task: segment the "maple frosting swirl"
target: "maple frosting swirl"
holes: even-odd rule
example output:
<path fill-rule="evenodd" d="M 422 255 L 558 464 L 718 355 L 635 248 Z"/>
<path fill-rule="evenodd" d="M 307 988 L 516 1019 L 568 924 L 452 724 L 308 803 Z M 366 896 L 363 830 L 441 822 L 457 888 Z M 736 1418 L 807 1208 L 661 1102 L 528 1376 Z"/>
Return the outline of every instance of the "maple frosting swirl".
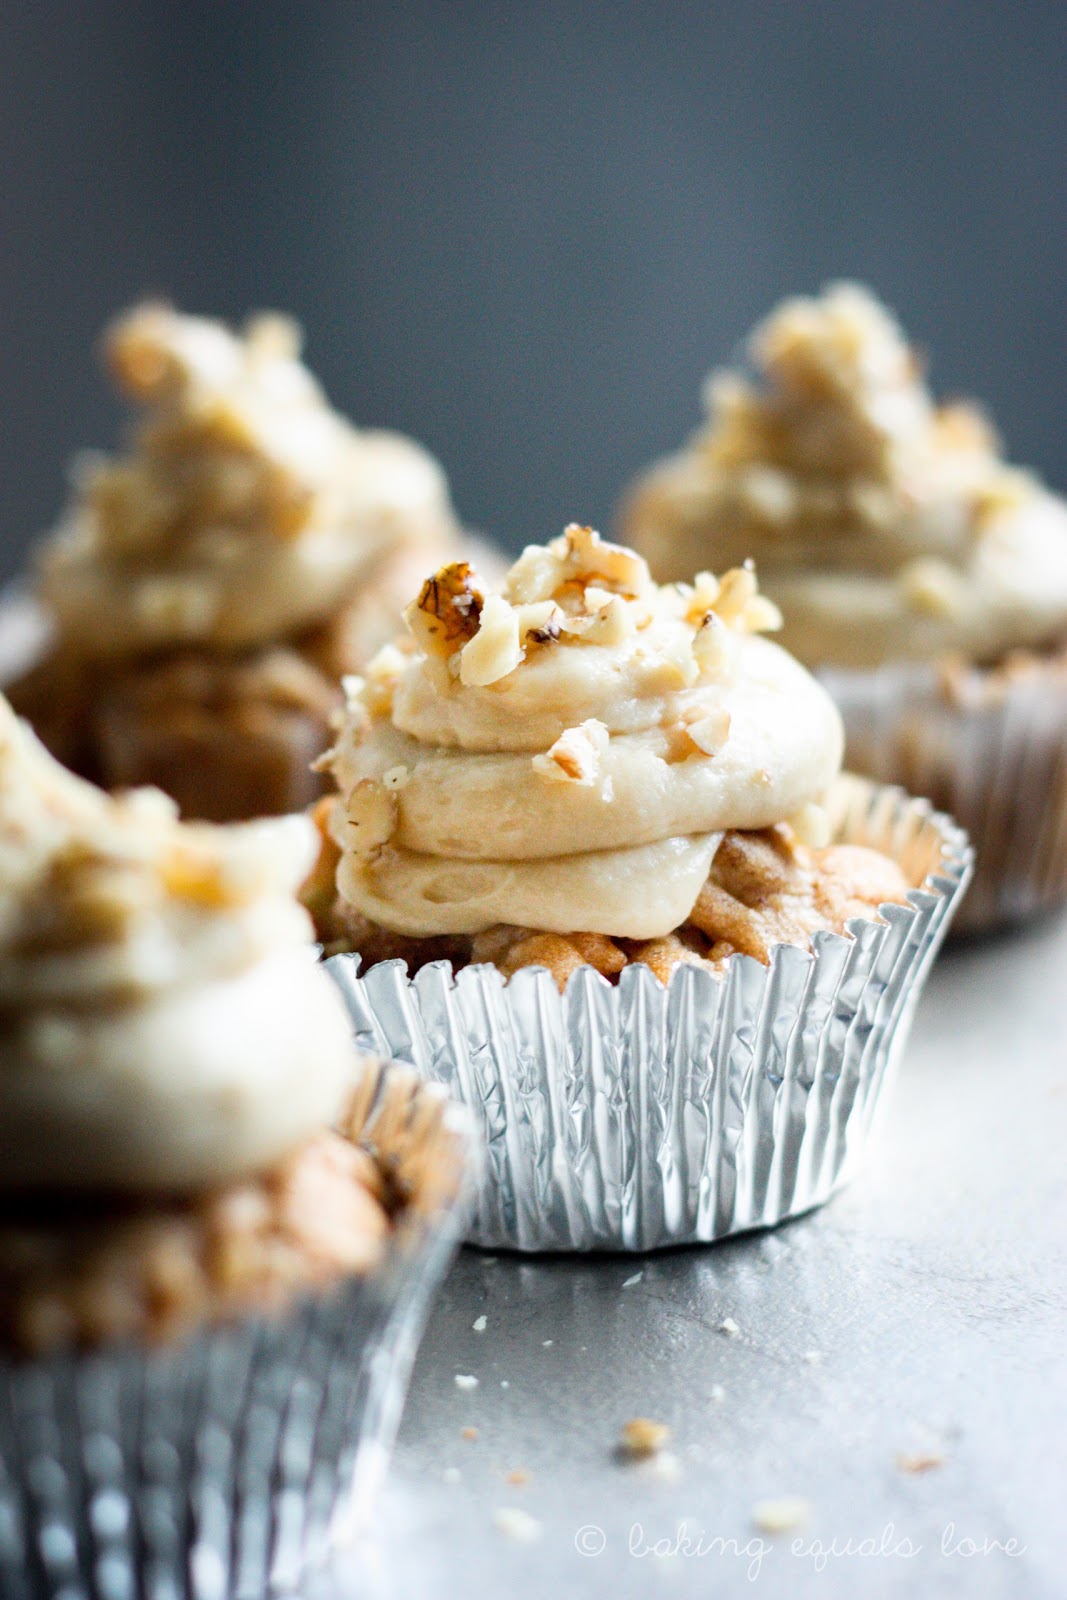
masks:
<path fill-rule="evenodd" d="M 1067 629 L 1067 505 L 1029 474 L 1006 464 L 987 421 L 970 405 L 934 403 L 924 381 L 921 363 L 890 314 L 861 286 L 838 283 L 815 299 L 788 299 L 754 333 L 749 344 L 756 382 L 734 372 L 713 373 L 707 384 L 708 420 L 683 450 L 653 466 L 634 488 L 622 513 L 622 530 L 662 580 L 685 575 L 704 563 L 728 564 L 744 555 L 757 560 L 765 590 L 784 610 L 784 645 L 810 665 L 870 666 L 885 661 L 929 659 L 949 651 L 988 661 L 1011 649 L 1053 644 Z"/>
<path fill-rule="evenodd" d="M 111 657 L 176 644 L 205 644 L 230 650 L 253 646 L 314 626 L 330 615 L 400 550 L 421 549 L 433 561 L 458 531 L 443 471 L 428 451 L 396 432 L 359 430 L 333 409 L 299 357 L 299 330 L 277 314 L 253 318 L 241 335 L 210 319 L 181 315 L 166 306 L 143 305 L 117 321 L 106 339 L 105 352 L 116 382 L 145 412 L 127 456 L 89 461 L 79 474 L 72 506 L 40 556 L 40 592 L 65 637 L 90 657 Z"/>
<path fill-rule="evenodd" d="M 780 622 L 748 568 L 659 588 L 641 557 L 574 525 L 547 547 L 529 546 L 495 594 L 462 562 L 431 577 L 406 614 L 411 636 L 378 654 L 364 679 L 351 680 L 337 744 L 324 760 L 341 793 L 332 824 L 341 855 L 337 886 L 342 897 L 373 921 L 404 935 L 474 934 L 500 922 L 550 931 L 590 931 L 637 938 L 660 937 L 683 923 L 701 890 L 723 831 L 783 821 L 820 796 L 840 767 L 842 729 L 829 697 L 793 659 L 758 633 Z"/>
<path fill-rule="evenodd" d="M 184 1192 L 262 1169 L 333 1118 L 353 1077 L 355 1058 L 343 1007 L 313 960 L 309 922 L 294 896 L 314 857 L 315 829 L 303 816 L 232 827 L 182 824 L 164 795 L 146 790 L 112 798 L 62 769 L 0 697 L 0 1188 L 35 1187 Z"/>

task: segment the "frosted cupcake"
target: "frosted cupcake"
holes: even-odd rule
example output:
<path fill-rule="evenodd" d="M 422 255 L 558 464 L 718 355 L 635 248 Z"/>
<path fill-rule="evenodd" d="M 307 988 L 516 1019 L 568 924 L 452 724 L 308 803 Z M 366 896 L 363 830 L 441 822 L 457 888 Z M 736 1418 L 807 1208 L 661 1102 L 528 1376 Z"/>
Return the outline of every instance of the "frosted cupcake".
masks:
<path fill-rule="evenodd" d="M 212 321 L 145 304 L 118 320 L 105 339 L 107 364 L 120 388 L 143 412 L 128 455 L 82 464 L 68 515 L 40 553 L 38 595 L 54 625 L 51 647 L 35 668 L 8 692 L 63 762 L 108 787 L 153 783 L 175 797 L 187 816 L 224 820 L 299 810 L 320 792 L 308 764 L 323 749 L 338 676 L 366 661 L 392 629 L 418 575 L 457 541 L 459 532 L 441 467 L 421 447 L 398 434 L 358 430 L 332 409 L 299 357 L 298 331 L 283 317 L 259 316 L 239 335 Z"/>
<path fill-rule="evenodd" d="M 170 801 L 149 791 L 114 800 L 62 770 L 0 700 L 0 1480 L 4 1484 L 5 1554 L 49 1593 L 107 1569 L 131 1589 L 150 1579 L 186 1593 L 195 1561 L 244 1563 L 246 1579 L 278 1562 L 291 1571 L 325 1541 L 361 1456 L 361 1474 L 387 1448 L 423 1304 L 447 1257 L 462 1187 L 462 1142 L 435 1098 L 357 1056 L 343 1006 L 313 960 L 306 915 L 293 898 L 314 849 L 314 828 L 302 817 L 226 829 L 178 824 Z M 218 1432 L 237 1441 L 222 1460 L 209 1445 Z M 96 1515 L 101 1500 L 125 1508 L 121 1517 Z M 284 1538 L 277 1514 L 287 1494 L 289 1523 Z"/>
<path fill-rule="evenodd" d="M 1031 475 L 1005 464 L 989 426 L 972 406 L 935 404 L 924 384 L 920 363 L 887 312 L 861 287 L 838 284 L 815 300 L 787 300 L 754 334 L 749 347 L 758 383 L 731 372 L 712 375 L 707 391 L 709 420 L 682 451 L 653 467 L 632 490 L 621 520 L 627 535 L 663 581 L 684 575 L 698 565 L 755 556 L 767 591 L 783 609 L 785 645 L 824 678 L 845 716 L 848 766 L 930 796 L 971 830 L 979 866 L 960 924 L 976 928 L 1031 913 L 1064 898 L 1067 880 L 1067 506 Z"/>
<path fill-rule="evenodd" d="M 763 632 L 780 621 L 747 567 L 658 588 L 641 558 L 576 525 L 546 547 L 529 547 L 494 594 L 465 563 L 440 569 L 408 609 L 409 636 L 379 654 L 363 679 L 350 682 L 338 743 L 325 760 L 340 794 L 321 811 L 334 848 L 312 891 L 327 948 L 352 951 L 374 966 L 361 978 L 350 956 L 330 962 L 352 1006 L 359 1034 L 443 1079 L 485 1117 L 492 1170 L 477 1238 L 528 1247 L 637 1246 L 711 1237 L 803 1208 L 794 1196 L 757 1218 L 751 1192 L 716 1217 L 693 1198 L 721 1163 L 722 1151 L 691 1148 L 654 1095 L 661 1090 L 680 1117 L 691 1094 L 707 1132 L 707 1076 L 734 1061 L 762 1074 L 765 1026 L 743 1044 L 746 1004 L 785 1004 L 780 972 L 813 973 L 807 1010 L 781 1015 L 782 1039 L 803 1040 L 804 1071 L 840 1074 L 839 1044 L 871 1002 L 881 1018 L 856 1060 L 868 1090 L 880 1078 L 888 1043 L 962 878 L 962 858 L 926 812 L 866 791 L 833 794 L 841 756 L 841 724 L 828 694 Z M 656 1160 L 665 1132 L 696 1187 L 666 1224 L 661 1170 L 654 1218 L 624 1226 L 607 1199 L 620 1183 L 608 1144 L 590 1151 L 607 1093 L 613 1118 L 637 1119 L 623 1144 Z M 657 1070 L 649 1059 L 654 1034 L 699 997 Z M 716 1015 L 739 1033 L 713 1061 L 705 1028 Z M 912 891 L 942 869 L 954 880 L 918 904 Z M 845 967 L 852 967 L 834 1019 L 821 1011 Z M 896 951 L 878 979 L 855 966 Z M 576 1164 L 565 1150 L 573 1135 L 584 1143 Z"/>

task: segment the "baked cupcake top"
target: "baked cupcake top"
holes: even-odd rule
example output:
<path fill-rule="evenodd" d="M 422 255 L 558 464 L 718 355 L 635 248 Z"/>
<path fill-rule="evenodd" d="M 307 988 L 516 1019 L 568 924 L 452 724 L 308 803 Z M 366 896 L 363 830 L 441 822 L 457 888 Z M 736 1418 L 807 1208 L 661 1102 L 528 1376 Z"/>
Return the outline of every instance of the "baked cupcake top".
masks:
<path fill-rule="evenodd" d="M 818 799 L 839 769 L 840 721 L 827 695 L 790 656 L 759 634 L 780 622 L 748 567 L 659 588 L 641 557 L 574 525 L 546 547 L 529 546 L 494 594 L 465 563 L 450 564 L 428 580 L 406 614 L 411 635 L 380 653 L 363 679 L 351 679 L 337 745 L 323 760 L 341 791 L 332 824 L 341 855 L 337 882 L 342 898 L 377 925 L 414 936 L 478 933 L 499 923 L 565 933 L 577 929 L 641 939 L 663 935 L 683 923 L 699 893 L 724 830 L 782 822 Z"/>
<path fill-rule="evenodd" d="M 182 315 L 164 306 L 143 304 L 117 321 L 104 339 L 107 363 L 119 387 L 144 412 L 129 455 L 87 463 L 79 475 L 73 505 L 41 555 L 41 592 L 67 638 L 91 656 L 123 655 L 165 645 L 203 643 L 231 649 L 255 645 L 313 626 L 334 612 L 388 555 L 408 544 L 433 550 L 457 532 L 443 471 L 426 451 L 398 433 L 358 430 L 332 409 L 300 358 L 299 331 L 277 314 L 254 317 L 240 335 L 211 320 Z"/>
<path fill-rule="evenodd" d="M 1013 647 L 1045 647 L 1067 631 L 1067 506 L 1030 474 L 1006 465 L 990 426 L 971 405 L 936 405 L 924 382 L 921 363 L 888 312 L 861 286 L 838 283 L 817 298 L 787 300 L 753 333 L 748 346 L 757 382 L 732 371 L 713 373 L 706 387 L 708 419 L 684 450 L 654 466 L 634 488 L 623 513 L 623 529 L 660 578 L 677 578 L 710 561 L 723 566 L 749 555 L 757 559 L 764 584 L 786 615 L 783 643 L 809 664 L 873 665 L 885 660 L 921 660 L 954 650 L 977 660 L 994 659 Z"/>
<path fill-rule="evenodd" d="M 315 855 L 315 828 L 301 816 L 231 828 L 181 824 L 170 801 L 154 790 L 110 797 L 60 768 L 0 698 L 0 1187 L 187 1192 L 259 1170 L 331 1121 L 351 1083 L 355 1064 L 350 1028 L 331 986 L 315 966 L 308 918 L 293 898 Z"/>

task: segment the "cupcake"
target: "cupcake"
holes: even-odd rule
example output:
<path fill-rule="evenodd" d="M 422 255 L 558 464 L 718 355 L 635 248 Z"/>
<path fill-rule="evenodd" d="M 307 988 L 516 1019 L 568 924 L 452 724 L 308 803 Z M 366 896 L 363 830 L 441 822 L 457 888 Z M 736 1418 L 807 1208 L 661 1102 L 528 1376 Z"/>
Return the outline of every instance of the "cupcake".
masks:
<path fill-rule="evenodd" d="M 891 792 L 838 785 L 842 727 L 829 696 L 790 655 L 762 635 L 780 620 L 747 566 L 658 588 L 641 557 L 575 525 L 546 547 L 528 547 L 495 594 L 465 562 L 444 567 L 425 583 L 406 614 L 410 632 L 349 683 L 338 740 L 323 762 L 340 792 L 319 809 L 330 846 L 309 890 L 333 971 L 348 1000 L 361 1044 L 408 1060 L 466 1101 L 480 1117 L 490 1158 L 475 1239 L 525 1248 L 639 1248 L 711 1238 L 790 1215 L 826 1197 L 862 1136 L 888 1061 L 966 873 L 965 847 L 949 822 Z"/>
<path fill-rule="evenodd" d="M 42 656 L 7 690 L 15 706 L 63 763 L 107 787 L 153 784 L 175 797 L 187 816 L 221 821 L 300 810 L 320 792 L 308 764 L 324 748 L 339 675 L 363 664 L 392 630 L 417 578 L 459 541 L 442 469 L 422 447 L 395 433 L 358 430 L 332 409 L 299 358 L 299 333 L 278 315 L 254 318 L 242 333 L 161 306 L 143 305 L 118 320 L 104 340 L 108 367 L 121 390 L 143 413 L 127 456 L 81 463 L 69 512 L 40 552 L 36 588 L 53 630 Z"/>
<path fill-rule="evenodd" d="M 113 799 L 64 771 L 0 700 L 0 1505 L 0 1579 L 14 1569 L 35 1593 L 261 1593 L 321 1552 L 356 1483 L 360 1510 L 388 1448 L 427 1297 L 447 1262 L 463 1191 L 463 1140 L 436 1093 L 357 1055 L 344 1009 L 314 960 L 306 914 L 293 898 L 314 847 L 314 827 L 302 816 L 226 828 L 178 823 L 172 803 L 153 791 Z"/>
<path fill-rule="evenodd" d="M 958 926 L 974 929 L 1020 918 L 1055 904 L 1067 895 L 1067 506 L 1031 475 L 1006 464 L 987 421 L 970 405 L 933 403 L 918 360 L 890 315 L 861 287 L 837 284 L 813 300 L 788 300 L 753 334 L 749 347 L 758 382 L 730 373 L 713 374 L 707 389 L 708 421 L 683 451 L 653 466 L 632 490 L 621 515 L 626 535 L 663 582 L 683 577 L 697 566 L 755 556 L 767 592 L 784 611 L 783 644 L 824 678 L 845 717 L 847 765 L 882 781 L 899 782 L 955 814 L 975 839 L 978 869 Z"/>

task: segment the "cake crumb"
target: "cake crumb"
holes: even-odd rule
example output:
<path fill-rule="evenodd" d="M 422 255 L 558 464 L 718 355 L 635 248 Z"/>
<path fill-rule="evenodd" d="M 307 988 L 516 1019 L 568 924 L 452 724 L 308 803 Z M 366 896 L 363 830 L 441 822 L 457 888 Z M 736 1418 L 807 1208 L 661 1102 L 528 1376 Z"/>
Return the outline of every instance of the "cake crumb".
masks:
<path fill-rule="evenodd" d="M 472 1330 L 479 1333 L 484 1332 L 487 1326 L 487 1316 L 483 1314 L 476 1318 L 472 1326 Z"/>
<path fill-rule="evenodd" d="M 472 1375 L 456 1374 L 454 1380 L 457 1388 L 463 1391 L 470 1391 L 478 1387 L 479 1381 L 477 1377 Z"/>
<path fill-rule="evenodd" d="M 493 1512 L 493 1524 L 504 1536 L 521 1543 L 532 1543 L 540 1538 L 542 1530 L 541 1523 L 527 1512 L 517 1507 L 501 1507 Z"/>
<path fill-rule="evenodd" d="M 753 1523 L 761 1532 L 773 1535 L 787 1533 L 805 1525 L 811 1514 L 811 1503 L 800 1497 L 786 1497 L 759 1501 L 753 1511 Z"/>
<path fill-rule="evenodd" d="M 530 1482 L 531 1475 L 525 1468 L 516 1468 L 507 1473 L 504 1480 L 508 1485 L 515 1486 L 523 1486 Z"/>
<path fill-rule="evenodd" d="M 619 1442 L 619 1452 L 628 1459 L 646 1459 L 660 1452 L 670 1439 L 670 1430 L 667 1425 L 647 1418 L 639 1417 L 628 1420 L 622 1427 Z"/>
<path fill-rule="evenodd" d="M 941 1468 L 945 1463 L 945 1456 L 937 1450 L 919 1450 L 899 1453 L 896 1457 L 896 1466 L 902 1472 L 917 1475 Z"/>
<path fill-rule="evenodd" d="M 643 1271 L 639 1271 L 625 1280 L 621 1286 L 624 1290 L 636 1285 L 643 1279 Z"/>
<path fill-rule="evenodd" d="M 468 1442 L 476 1441 L 479 1437 L 478 1429 L 472 1426 L 466 1426 L 461 1431 L 461 1437 Z"/>
<path fill-rule="evenodd" d="M 739 1325 L 733 1317 L 728 1316 L 723 1319 L 719 1325 L 719 1331 L 731 1338 L 738 1337 L 741 1331 Z"/>

